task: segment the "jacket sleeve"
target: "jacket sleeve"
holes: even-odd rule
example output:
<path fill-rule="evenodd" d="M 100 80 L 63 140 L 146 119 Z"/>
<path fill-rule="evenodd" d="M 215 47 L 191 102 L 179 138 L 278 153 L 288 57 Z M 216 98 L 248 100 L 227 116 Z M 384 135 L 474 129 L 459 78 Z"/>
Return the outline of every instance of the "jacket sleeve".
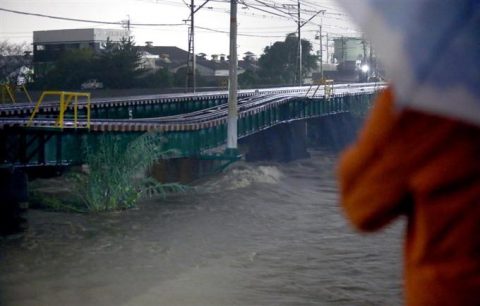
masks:
<path fill-rule="evenodd" d="M 371 231 L 381 228 L 406 210 L 410 202 L 408 192 L 408 166 L 402 164 L 401 156 L 405 153 L 395 137 L 399 115 L 394 108 L 392 90 L 388 89 L 379 95 L 371 112 L 355 144 L 348 149 L 342 154 L 338 171 L 340 186 L 340 198 L 341 204 L 347 217 L 358 230 Z"/>

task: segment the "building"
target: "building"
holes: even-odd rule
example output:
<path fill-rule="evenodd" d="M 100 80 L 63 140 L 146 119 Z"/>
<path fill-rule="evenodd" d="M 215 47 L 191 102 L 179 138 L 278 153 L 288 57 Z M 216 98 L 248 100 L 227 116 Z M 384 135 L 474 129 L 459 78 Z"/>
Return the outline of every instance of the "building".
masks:
<path fill-rule="evenodd" d="M 180 48 L 173 46 L 153 46 L 149 42 L 144 46 L 137 47 L 142 54 L 147 54 L 151 57 L 159 56 L 156 62 L 157 67 L 153 69 L 167 68 L 171 73 L 177 73 L 179 70 L 187 68 L 187 64 L 188 52 Z M 196 70 L 198 74 L 208 82 L 218 84 L 218 85 L 223 84 L 228 77 L 229 73 L 229 62 L 226 56 L 222 54 L 218 55 L 213 54 L 209 60 L 206 55 L 207 54 L 201 53 L 196 56 Z M 239 67 L 236 73 L 240 74 L 244 72 L 246 67 L 254 66 L 253 59 L 249 62 L 243 61 L 239 61 Z"/>
<path fill-rule="evenodd" d="M 370 57 L 371 47 L 369 42 L 362 38 L 354 37 L 342 37 L 334 39 L 334 58 L 336 63 L 338 63 L 338 70 L 348 70 L 350 71 L 355 69 L 359 62 L 363 63 L 368 61 L 369 57 Z"/>
<path fill-rule="evenodd" d="M 128 31 L 116 29 L 107 29 L 88 28 L 84 29 L 67 29 L 59 30 L 33 31 L 33 63 L 36 75 L 42 75 L 51 68 L 53 63 L 61 57 L 65 52 L 70 50 L 87 48 L 97 52 L 104 48 L 108 40 L 113 43 L 117 43 L 128 37 Z"/>
<path fill-rule="evenodd" d="M 381 67 L 371 43 L 363 38 L 353 37 L 342 37 L 334 39 L 334 53 L 333 55 L 334 61 L 337 66 L 336 71 L 327 71 L 326 76 L 340 82 L 362 82 L 374 79 L 378 80 L 380 75 L 384 75 L 383 69 Z"/>
<path fill-rule="evenodd" d="M 129 36 L 126 30 L 87 28 L 89 29 L 74 29 L 39 31 L 33 32 L 33 64 L 36 77 L 46 74 L 53 66 L 55 61 L 59 59 L 68 51 L 78 49 L 90 49 L 96 52 L 100 52 L 105 46 L 107 42 L 118 43 Z M 154 46 L 151 41 L 147 41 L 145 45 L 136 47 L 141 56 L 139 67 L 144 70 L 146 74 L 165 68 L 174 73 L 187 68 L 187 64 L 188 52 L 180 48 L 173 46 Z M 207 59 L 205 54 L 196 55 L 196 70 L 201 77 L 208 82 L 214 84 L 223 84 L 229 73 L 229 62 L 226 55 L 212 55 L 212 59 Z M 238 74 L 243 73 L 247 69 L 254 69 L 256 66 L 256 59 L 254 53 L 248 53 L 245 60 L 239 62 Z"/>

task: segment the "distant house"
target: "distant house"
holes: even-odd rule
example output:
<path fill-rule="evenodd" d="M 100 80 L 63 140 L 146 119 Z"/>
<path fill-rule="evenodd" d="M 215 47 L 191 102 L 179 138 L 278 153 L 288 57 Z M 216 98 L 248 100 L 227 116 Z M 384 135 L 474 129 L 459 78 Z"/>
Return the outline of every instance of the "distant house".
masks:
<path fill-rule="evenodd" d="M 244 55 L 243 59 L 239 61 L 239 67 L 240 67 L 245 70 L 248 70 L 255 71 L 259 70 L 258 61 L 258 60 L 257 56 L 253 53 L 249 51 L 247 52 L 245 52 Z"/>
<path fill-rule="evenodd" d="M 246 61 L 251 62 L 257 62 L 257 56 L 252 52 L 248 51 L 244 53 L 244 58 L 242 58 Z"/>
<path fill-rule="evenodd" d="M 186 66 L 188 52 L 184 50 L 177 47 L 171 46 L 154 46 L 150 44 L 145 45 L 147 46 L 137 46 L 138 50 L 143 54 L 149 54 L 157 57 L 155 62 L 156 66 L 156 69 L 162 68 L 166 68 L 170 71 L 174 73 L 179 69 Z"/>
<path fill-rule="evenodd" d="M 102 50 L 108 40 L 113 43 L 117 43 L 128 37 L 128 33 L 124 30 L 112 29 L 107 29 L 88 28 L 84 29 L 67 29 L 59 30 L 33 31 L 33 64 L 36 75 L 42 75 L 50 69 L 55 61 L 59 59 L 64 53 L 70 50 L 87 48 L 96 51 Z"/>
<path fill-rule="evenodd" d="M 165 68 L 169 70 L 170 72 L 175 73 L 182 69 L 186 69 L 187 65 L 188 52 L 180 48 L 173 46 L 154 46 L 149 43 L 147 45 L 138 47 L 139 51 L 158 56 L 155 69 Z M 228 78 L 229 72 L 229 62 L 225 55 L 212 55 L 211 59 L 207 59 L 206 54 L 202 53 L 196 55 L 196 69 L 199 74 L 208 81 L 212 81 L 220 84 L 224 79 Z M 239 61 L 238 74 L 243 73 L 247 67 L 254 65 L 254 60 L 250 61 Z"/>
<path fill-rule="evenodd" d="M 154 72 L 161 68 L 160 64 L 159 66 L 158 64 L 160 59 L 159 55 L 152 54 L 146 51 L 140 51 L 140 58 L 141 56 L 140 65 L 139 69 L 140 68 L 143 70 L 150 72 Z"/>
<path fill-rule="evenodd" d="M 158 56 L 158 60 L 156 62 L 158 68 L 167 68 L 170 72 L 175 73 L 179 70 L 187 67 L 188 52 L 180 48 L 173 46 L 153 46 L 149 44 L 145 46 L 139 46 L 138 48 L 141 53 L 147 53 L 153 55 Z M 215 75 L 215 67 L 210 61 L 206 59 L 204 55 L 196 55 L 196 68 L 202 76 L 210 76 Z"/>

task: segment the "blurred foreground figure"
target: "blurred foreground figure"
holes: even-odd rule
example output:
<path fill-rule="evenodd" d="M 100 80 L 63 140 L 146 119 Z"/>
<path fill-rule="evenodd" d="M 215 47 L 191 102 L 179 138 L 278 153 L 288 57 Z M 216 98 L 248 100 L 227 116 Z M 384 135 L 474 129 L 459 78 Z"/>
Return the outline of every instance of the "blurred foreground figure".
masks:
<path fill-rule="evenodd" d="M 340 176 L 342 204 L 349 219 L 359 230 L 370 231 L 379 229 L 401 215 L 408 217 L 405 249 L 405 280 L 407 305 L 480 305 L 480 127 L 445 118 L 408 109 L 399 112 L 394 109 L 392 91 L 388 90 L 381 94 L 373 111 L 356 144 L 345 152 L 342 158 L 339 172 Z"/>
<path fill-rule="evenodd" d="M 393 87 L 381 93 L 356 143 L 344 153 L 340 163 L 339 173 L 342 205 L 349 220 L 360 230 L 373 231 L 381 228 L 399 216 L 405 216 L 407 220 L 405 243 L 405 292 L 407 305 L 480 305 L 480 63 L 480 0 L 361 0 L 355 1 L 339 0 L 369 35 L 387 69 Z"/>

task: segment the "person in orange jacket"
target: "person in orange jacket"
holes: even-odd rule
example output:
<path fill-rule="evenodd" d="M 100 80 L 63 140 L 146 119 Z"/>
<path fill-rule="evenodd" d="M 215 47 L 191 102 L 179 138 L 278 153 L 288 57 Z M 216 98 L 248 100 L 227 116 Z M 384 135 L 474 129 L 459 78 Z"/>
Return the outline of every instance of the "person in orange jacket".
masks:
<path fill-rule="evenodd" d="M 356 142 L 342 154 L 338 171 L 340 186 L 341 204 L 347 217 L 358 230 L 369 232 L 380 229 L 399 217 L 405 216 L 407 221 L 405 237 L 404 254 L 405 261 L 404 268 L 406 305 L 458 305 L 467 306 L 480 305 L 480 127 L 460 121 L 407 108 L 400 110 L 394 105 L 395 96 L 392 89 L 387 89 L 380 94 L 370 115 Z"/>

